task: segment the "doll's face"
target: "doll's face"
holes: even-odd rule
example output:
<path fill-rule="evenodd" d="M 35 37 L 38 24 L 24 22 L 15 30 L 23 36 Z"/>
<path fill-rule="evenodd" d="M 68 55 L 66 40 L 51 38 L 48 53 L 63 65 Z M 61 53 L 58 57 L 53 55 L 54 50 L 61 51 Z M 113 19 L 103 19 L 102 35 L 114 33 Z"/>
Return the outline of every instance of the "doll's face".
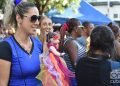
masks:
<path fill-rule="evenodd" d="M 60 40 L 60 37 L 56 39 L 55 38 L 51 38 L 51 42 L 54 44 L 59 44 Z"/>
<path fill-rule="evenodd" d="M 58 50 L 59 46 L 60 40 L 60 35 L 58 35 L 58 38 L 51 38 L 51 43 L 53 43 Z"/>
<path fill-rule="evenodd" d="M 53 43 L 55 44 L 59 44 L 60 40 L 59 42 L 59 39 L 53 39 Z"/>

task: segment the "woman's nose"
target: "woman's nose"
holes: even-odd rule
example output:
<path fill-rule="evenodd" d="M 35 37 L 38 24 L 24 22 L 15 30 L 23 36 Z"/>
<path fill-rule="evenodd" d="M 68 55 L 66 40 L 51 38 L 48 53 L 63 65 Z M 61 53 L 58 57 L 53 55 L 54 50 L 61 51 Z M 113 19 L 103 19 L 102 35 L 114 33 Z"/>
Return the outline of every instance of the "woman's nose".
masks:
<path fill-rule="evenodd" d="M 37 19 L 35 23 L 37 25 L 39 25 L 39 20 Z"/>

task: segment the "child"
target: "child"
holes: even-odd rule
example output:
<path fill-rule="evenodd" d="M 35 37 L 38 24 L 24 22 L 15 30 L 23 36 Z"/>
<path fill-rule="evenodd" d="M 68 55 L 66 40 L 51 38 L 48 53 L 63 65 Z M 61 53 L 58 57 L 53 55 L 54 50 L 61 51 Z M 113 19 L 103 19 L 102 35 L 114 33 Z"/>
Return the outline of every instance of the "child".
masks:
<path fill-rule="evenodd" d="M 52 86 L 70 86 L 71 84 L 71 78 L 75 77 L 75 75 L 70 71 L 68 69 L 63 59 L 64 58 L 60 58 L 66 53 L 60 53 L 58 52 L 59 44 L 60 35 L 54 32 L 51 32 L 47 34 L 47 44 L 46 42 L 48 49 L 48 53 L 46 55 L 44 54 L 42 61 L 43 64 L 41 66 L 42 70 L 41 68 L 41 74 L 40 72 L 39 79 L 42 81 L 43 85 L 44 86 L 49 86 L 47 85 Z"/>

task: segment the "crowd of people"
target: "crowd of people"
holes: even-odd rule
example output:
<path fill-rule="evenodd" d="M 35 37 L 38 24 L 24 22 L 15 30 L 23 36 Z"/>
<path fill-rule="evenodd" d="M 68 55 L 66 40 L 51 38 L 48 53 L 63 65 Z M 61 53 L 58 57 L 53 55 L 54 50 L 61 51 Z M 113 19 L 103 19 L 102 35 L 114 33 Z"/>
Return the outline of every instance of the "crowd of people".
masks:
<path fill-rule="evenodd" d="M 107 25 L 95 25 L 89 21 L 85 21 L 81 23 L 78 19 L 74 18 L 69 19 L 62 25 L 57 27 L 53 26 L 52 20 L 48 17 L 44 15 L 40 16 L 37 7 L 32 3 L 28 2 L 24 2 L 20 1 L 22 2 L 12 4 L 14 8 L 10 14 L 5 14 L 4 19 L 0 26 L 0 86 L 120 86 L 120 27 L 116 24 L 111 22 Z M 36 29 L 40 29 L 40 35 L 36 33 Z M 6 25 L 5 27 L 4 29 L 4 25 Z M 15 32 L 14 29 L 12 29 L 15 28 Z"/>

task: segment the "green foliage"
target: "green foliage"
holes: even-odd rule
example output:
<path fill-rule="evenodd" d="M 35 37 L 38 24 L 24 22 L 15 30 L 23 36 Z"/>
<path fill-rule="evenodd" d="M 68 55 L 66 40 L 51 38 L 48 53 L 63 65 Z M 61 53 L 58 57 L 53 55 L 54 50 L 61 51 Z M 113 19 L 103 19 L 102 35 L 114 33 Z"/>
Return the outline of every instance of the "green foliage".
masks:
<path fill-rule="evenodd" d="M 40 14 L 45 13 L 46 13 L 50 10 L 54 8 L 57 9 L 61 14 L 63 12 L 65 8 L 70 7 L 75 11 L 76 11 L 76 8 L 79 7 L 79 4 L 81 0 L 22 0 L 25 1 L 29 1 L 35 3 L 39 10 Z M 0 9 L 4 8 L 5 6 L 5 2 L 9 2 L 9 0 L 0 0 Z M 75 4 L 73 5 L 71 7 L 71 4 Z"/>
<path fill-rule="evenodd" d="M 3 9 L 5 5 L 5 0 L 0 0 L 0 9 Z"/>
<path fill-rule="evenodd" d="M 63 12 L 65 8 L 70 7 L 75 11 L 76 11 L 76 8 L 79 7 L 79 4 L 81 0 L 27 0 L 30 1 L 36 4 L 38 8 L 40 13 L 43 14 L 41 13 L 46 13 L 50 10 L 54 8 L 57 9 L 61 14 Z M 75 4 L 73 5 L 71 7 L 71 4 Z"/>

